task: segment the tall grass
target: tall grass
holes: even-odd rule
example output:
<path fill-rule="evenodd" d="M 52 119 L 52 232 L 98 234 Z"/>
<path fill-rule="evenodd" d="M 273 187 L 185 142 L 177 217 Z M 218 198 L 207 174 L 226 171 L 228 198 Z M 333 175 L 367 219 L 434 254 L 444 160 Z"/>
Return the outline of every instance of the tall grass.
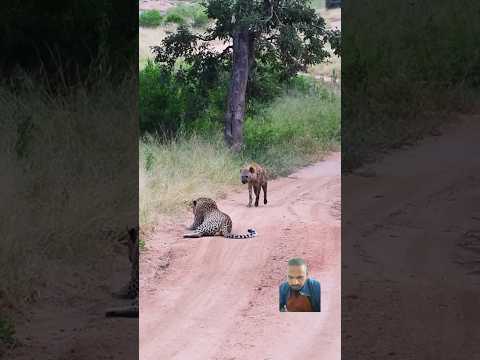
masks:
<path fill-rule="evenodd" d="M 306 94 L 296 91 L 288 93 L 275 100 L 272 104 L 261 110 L 258 115 L 247 118 L 245 126 L 245 148 L 244 157 L 264 164 L 274 176 L 283 176 L 288 174 L 291 170 L 317 160 L 327 151 L 338 148 L 340 143 L 340 98 L 322 87 L 316 92 Z"/>
<path fill-rule="evenodd" d="M 349 26 L 343 30 L 343 45 L 346 50 L 342 59 L 342 88 L 343 114 L 342 141 L 344 145 L 342 153 L 344 170 L 350 170 L 373 158 L 380 152 L 416 141 L 444 121 L 446 114 L 451 111 L 467 110 L 472 99 L 470 90 L 480 87 L 480 24 L 475 17 L 480 11 L 480 2 L 467 0 L 457 1 L 441 0 L 431 3 L 396 0 L 390 1 L 371 0 L 362 2 L 354 1 L 346 2 L 342 10 L 345 17 L 349 19 Z"/>
<path fill-rule="evenodd" d="M 213 119 L 203 118 L 189 126 L 187 131 L 180 131 L 174 139 L 169 140 L 147 135 L 140 143 L 140 221 L 142 225 L 156 222 L 156 214 L 173 214 L 184 207 L 184 201 L 199 196 L 222 197 L 227 189 L 239 184 L 239 169 L 245 163 L 253 160 L 265 166 L 274 177 L 288 174 L 297 168 L 321 159 L 325 152 L 339 149 L 340 135 L 340 100 L 338 96 L 319 85 L 314 85 L 302 91 L 298 89 L 286 92 L 276 100 L 258 109 L 246 119 L 244 133 L 245 148 L 240 155 L 233 154 L 224 146 L 222 124 Z"/>
<path fill-rule="evenodd" d="M 63 283 L 68 276 L 64 265 L 92 267 L 102 263 L 111 251 L 110 241 L 119 237 L 135 216 L 136 191 L 132 191 L 138 182 L 135 155 L 128 156 L 137 145 L 133 142 L 138 126 L 137 114 L 132 112 L 136 105 L 136 97 L 132 89 L 136 89 L 136 80 L 133 76 L 116 85 L 100 80 L 98 86 L 89 89 L 81 85 L 59 89 L 55 96 L 49 91 L 46 80 L 37 81 L 24 75 L 13 90 L 6 85 L 0 85 L 0 111 L 2 118 L 0 125 L 0 149 L 2 168 L 0 175 L 0 196 L 3 204 L 0 216 L 0 305 L 4 299 L 18 305 L 42 294 L 38 290 Z M 62 272 L 56 270 L 61 266 Z"/>
<path fill-rule="evenodd" d="M 144 138 L 140 144 L 140 224 L 155 222 L 155 214 L 159 213 L 166 214 L 171 214 L 180 209 L 184 206 L 184 201 L 189 200 L 196 196 L 208 196 L 216 198 L 221 195 L 226 186 L 238 183 L 239 160 L 225 148 L 221 135 L 219 134 L 209 139 L 193 134 L 188 137 L 180 135 L 175 139 L 165 142 L 161 142 L 153 137 Z"/>

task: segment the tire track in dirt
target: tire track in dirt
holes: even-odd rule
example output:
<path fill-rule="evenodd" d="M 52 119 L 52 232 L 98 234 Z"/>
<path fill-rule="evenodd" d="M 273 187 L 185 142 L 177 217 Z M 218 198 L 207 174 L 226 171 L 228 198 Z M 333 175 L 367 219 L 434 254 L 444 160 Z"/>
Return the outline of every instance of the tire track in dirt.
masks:
<path fill-rule="evenodd" d="M 480 358 L 480 336 L 478 331 L 480 294 L 479 289 L 480 279 L 475 271 L 480 269 L 480 240 L 475 239 L 476 233 L 480 234 L 480 221 L 475 219 L 480 213 L 480 158 L 474 154 L 478 154 L 480 127 L 480 116 L 460 116 L 443 130 L 443 136 L 427 137 L 421 143 L 404 150 L 391 153 L 380 161 L 343 178 L 345 215 L 342 220 L 346 225 L 343 234 L 343 261 L 346 265 L 344 283 L 349 292 L 343 302 L 351 319 L 345 319 L 344 336 L 348 339 L 343 350 L 361 360 L 382 359 L 390 356 L 403 359 L 427 358 L 432 359 L 467 359 Z M 360 334 L 350 335 L 349 321 L 366 330 Z M 382 334 L 378 338 L 372 337 L 372 333 Z"/>

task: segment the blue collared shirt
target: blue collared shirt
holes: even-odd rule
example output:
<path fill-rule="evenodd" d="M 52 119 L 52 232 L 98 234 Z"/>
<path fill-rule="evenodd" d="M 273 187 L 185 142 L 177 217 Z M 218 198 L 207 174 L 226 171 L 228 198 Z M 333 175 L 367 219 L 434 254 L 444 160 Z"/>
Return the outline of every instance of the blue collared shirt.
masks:
<path fill-rule="evenodd" d="M 316 280 L 312 278 L 307 278 L 303 286 L 300 290 L 300 294 L 309 297 L 312 307 L 312 312 L 320 312 L 321 306 L 321 290 L 320 283 Z M 279 287 L 279 308 L 281 312 L 285 311 L 288 298 L 290 294 L 290 287 L 287 282 L 283 282 Z"/>

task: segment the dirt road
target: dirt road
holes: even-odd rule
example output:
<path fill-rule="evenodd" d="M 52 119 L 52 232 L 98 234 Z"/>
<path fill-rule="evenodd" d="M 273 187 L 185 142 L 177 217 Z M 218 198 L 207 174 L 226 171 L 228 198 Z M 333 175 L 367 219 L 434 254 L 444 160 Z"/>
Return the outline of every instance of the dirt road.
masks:
<path fill-rule="evenodd" d="M 269 182 L 269 205 L 256 208 L 247 208 L 248 192 L 246 188 L 218 202 L 220 208 L 232 216 L 235 232 L 242 232 L 254 226 L 258 233 L 257 238 L 245 240 L 228 240 L 221 237 L 194 239 L 182 239 L 185 225 L 190 225 L 193 216 L 185 214 L 177 223 L 165 223 L 148 243 L 148 250 L 142 255 L 141 272 L 140 360 L 176 359 L 201 360 L 232 360 L 253 359 L 286 360 L 302 357 L 333 360 L 340 359 L 340 181 L 340 153 L 333 153 L 321 162 L 303 169 L 288 177 Z M 322 313 L 278 313 L 278 284 L 285 279 L 286 261 L 293 256 L 303 256 L 310 265 L 312 276 L 322 283 Z"/>
<path fill-rule="evenodd" d="M 479 307 L 480 301 L 480 161 L 479 152 L 480 116 L 462 116 L 436 136 L 427 138 L 421 144 L 391 154 L 372 166 L 342 179 L 343 230 L 342 235 L 342 269 L 343 287 L 346 292 L 342 307 L 347 314 L 342 325 L 344 333 L 344 357 L 359 359 L 480 359 Z"/>

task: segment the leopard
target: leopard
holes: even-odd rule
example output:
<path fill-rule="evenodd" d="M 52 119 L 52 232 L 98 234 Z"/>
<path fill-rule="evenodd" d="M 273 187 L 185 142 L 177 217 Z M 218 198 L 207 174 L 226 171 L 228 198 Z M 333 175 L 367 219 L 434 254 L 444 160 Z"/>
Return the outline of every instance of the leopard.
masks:
<path fill-rule="evenodd" d="M 191 203 L 192 210 L 194 215 L 194 219 L 193 224 L 186 229 L 193 231 L 182 236 L 185 238 L 197 238 L 207 236 L 221 235 L 225 238 L 236 239 L 254 238 L 257 234 L 255 229 L 248 229 L 246 234 L 234 234 L 231 232 L 232 228 L 232 221 L 229 215 L 219 210 L 219 209 L 216 203 L 212 198 L 201 197 L 193 200 Z"/>
<path fill-rule="evenodd" d="M 252 188 L 255 194 L 255 207 L 258 207 L 261 189 L 263 189 L 264 197 L 264 205 L 268 204 L 267 197 L 267 193 L 268 175 L 267 171 L 263 167 L 256 163 L 252 162 L 244 167 L 240 171 L 240 179 L 242 184 L 248 183 L 249 199 L 248 207 L 252 207 Z"/>
<path fill-rule="evenodd" d="M 125 286 L 119 291 L 112 294 L 114 297 L 122 299 L 128 299 L 133 300 L 129 306 L 108 309 L 105 313 L 106 317 L 138 317 L 139 311 L 139 304 L 138 300 L 139 288 L 139 230 L 138 226 L 133 228 L 128 229 L 128 239 L 127 243 L 128 249 L 128 257 L 131 264 L 130 277 L 127 285 Z"/>

